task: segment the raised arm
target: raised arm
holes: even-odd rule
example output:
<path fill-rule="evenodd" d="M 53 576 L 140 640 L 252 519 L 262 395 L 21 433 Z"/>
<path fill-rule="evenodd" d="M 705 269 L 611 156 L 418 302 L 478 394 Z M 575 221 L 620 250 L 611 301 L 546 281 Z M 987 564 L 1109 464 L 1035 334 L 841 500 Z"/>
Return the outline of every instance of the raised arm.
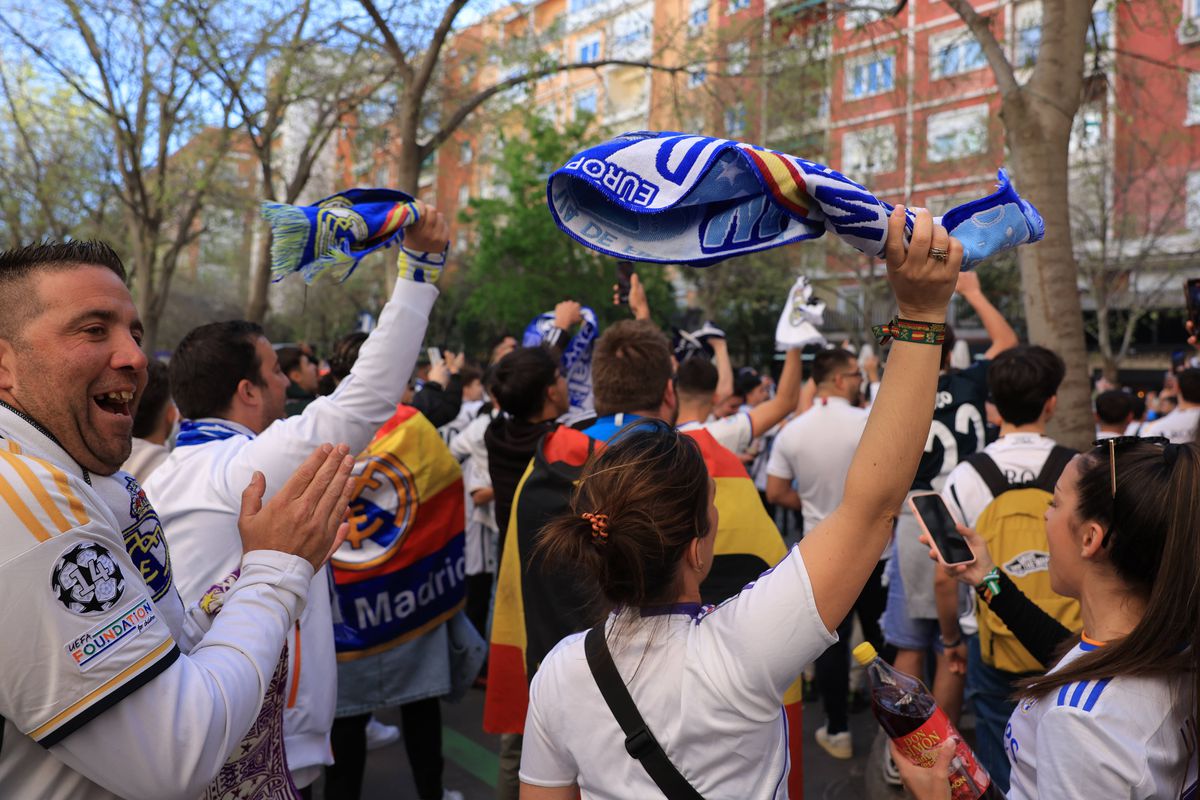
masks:
<path fill-rule="evenodd" d="M 728 346 L 726 340 L 720 337 L 714 337 L 709 341 L 714 351 L 713 361 L 718 373 L 718 381 L 713 398 L 714 408 L 730 397 L 734 391 L 734 374 L 728 352 Z"/>
<path fill-rule="evenodd" d="M 1019 340 L 1014 330 L 997 308 L 993 305 L 983 293 L 977 273 L 973 271 L 961 272 L 955 290 L 968 302 L 979 317 L 992 343 L 984 356 L 989 360 L 1000 353 L 1017 345 Z"/>
<path fill-rule="evenodd" d="M 802 370 L 802 354 L 800 348 L 791 348 L 787 352 L 783 369 L 775 396 L 753 408 L 749 413 L 752 424 L 754 437 L 759 437 L 776 425 L 796 409 L 799 401 Z"/>
<path fill-rule="evenodd" d="M 896 340 L 892 345 L 887 370 L 847 477 L 842 504 L 799 544 L 822 622 L 832 631 L 845 618 L 891 537 L 893 522 L 915 474 L 932 419 L 941 352 L 940 347 Z M 919 210 L 907 254 L 903 244 L 904 211 L 900 206 L 891 214 L 886 251 L 888 278 L 896 298 L 900 319 L 944 323 L 947 304 L 956 284 L 963 247 L 940 226 L 934 226 L 928 212 Z M 944 260 L 930 256 L 931 246 L 950 253 Z"/>
<path fill-rule="evenodd" d="M 231 499 L 237 497 L 256 470 L 265 473 L 269 493 L 282 484 L 312 450 L 322 442 L 345 443 L 354 455 L 362 451 L 380 427 L 393 415 L 413 372 L 426 330 L 431 307 L 439 293 L 432 283 L 423 282 L 437 274 L 437 262 L 443 261 L 449 231 L 440 213 L 432 211 L 406 231 L 399 257 L 399 276 L 393 294 L 381 313 L 379 324 L 364 343 L 350 373 L 331 396 L 316 399 L 299 415 L 275 422 L 241 450 L 225 471 L 226 491 Z"/>

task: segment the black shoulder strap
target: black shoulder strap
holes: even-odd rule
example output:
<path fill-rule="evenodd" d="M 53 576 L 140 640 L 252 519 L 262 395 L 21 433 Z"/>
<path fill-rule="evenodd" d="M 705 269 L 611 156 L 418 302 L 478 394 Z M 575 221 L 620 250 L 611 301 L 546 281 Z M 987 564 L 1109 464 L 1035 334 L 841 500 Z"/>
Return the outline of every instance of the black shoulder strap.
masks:
<path fill-rule="evenodd" d="M 1035 486 L 1053 494 L 1057 481 L 1066 466 L 1078 452 L 1066 446 L 1055 444 L 1034 482 Z"/>
<path fill-rule="evenodd" d="M 994 498 L 1009 490 L 1012 486 L 991 457 L 983 452 L 978 452 L 969 456 L 966 460 L 977 472 L 984 481 Z"/>
<path fill-rule="evenodd" d="M 605 620 L 599 624 L 590 630 L 585 637 L 585 651 L 589 667 L 604 699 L 626 736 L 625 746 L 630 755 L 639 762 L 668 800 L 704 800 L 671 762 L 645 723 L 614 664 L 605 639 Z"/>

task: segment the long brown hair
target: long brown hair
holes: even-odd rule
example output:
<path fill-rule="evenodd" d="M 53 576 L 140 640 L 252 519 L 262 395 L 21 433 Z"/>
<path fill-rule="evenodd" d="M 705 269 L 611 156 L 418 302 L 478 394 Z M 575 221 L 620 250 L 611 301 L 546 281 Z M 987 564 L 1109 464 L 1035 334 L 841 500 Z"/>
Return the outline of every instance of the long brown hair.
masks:
<path fill-rule="evenodd" d="M 1117 492 L 1113 496 L 1108 447 L 1098 447 L 1079 458 L 1076 522 L 1097 522 L 1105 531 L 1104 547 L 1118 576 L 1146 600 L 1145 614 L 1129 635 L 1086 653 L 1056 672 L 1022 682 L 1022 694 L 1038 696 L 1070 683 L 1125 676 L 1191 674 L 1196 683 L 1193 703 L 1200 702 L 1200 509 L 1200 444 L 1164 445 L 1133 443 L 1114 448 Z"/>
<path fill-rule="evenodd" d="M 614 606 L 639 607 L 672 602 L 677 594 L 679 564 L 692 540 L 709 534 L 708 501 L 708 473 L 697 443 L 664 422 L 642 420 L 628 426 L 615 436 L 613 443 L 587 465 L 573 495 L 569 511 L 550 522 L 540 533 L 534 554 L 554 563 L 574 565 L 595 580 L 604 598 Z"/>

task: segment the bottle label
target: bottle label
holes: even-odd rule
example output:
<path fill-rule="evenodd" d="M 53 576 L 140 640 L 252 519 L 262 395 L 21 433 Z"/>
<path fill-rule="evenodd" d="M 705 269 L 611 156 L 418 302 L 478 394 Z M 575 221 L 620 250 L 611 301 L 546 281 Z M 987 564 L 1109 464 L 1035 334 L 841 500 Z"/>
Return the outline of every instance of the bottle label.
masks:
<path fill-rule="evenodd" d="M 982 796 L 990 785 L 990 776 L 941 709 L 936 707 L 931 717 L 917 729 L 895 740 L 898 749 L 912 763 L 925 768 L 932 767 L 936 759 L 935 749 L 943 742 L 952 737 L 957 737 L 956 757 L 951 765 L 950 784 L 952 800 L 973 800 Z"/>

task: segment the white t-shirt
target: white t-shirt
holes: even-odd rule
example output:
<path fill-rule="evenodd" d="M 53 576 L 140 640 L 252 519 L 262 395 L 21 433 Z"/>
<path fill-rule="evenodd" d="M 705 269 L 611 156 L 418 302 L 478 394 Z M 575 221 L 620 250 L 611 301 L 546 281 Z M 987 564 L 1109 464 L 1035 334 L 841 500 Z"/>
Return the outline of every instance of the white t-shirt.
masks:
<path fill-rule="evenodd" d="M 1036 479 L 1055 444 L 1054 440 L 1036 433 L 1014 433 L 1003 436 L 982 450 L 993 460 L 1010 483 L 1030 482 Z M 987 506 L 994 498 L 986 483 L 975 468 L 968 463 L 964 462 L 958 464 L 950 473 L 942 489 L 942 497 L 965 526 L 972 527 Z"/>
<path fill-rule="evenodd" d="M 1190 717 L 1194 704 L 1191 676 L 1128 677 L 1072 683 L 1038 698 L 1023 700 L 1011 716 L 1004 738 L 1012 768 L 1008 800 L 1097 800 L 1101 798 L 1127 798 L 1131 800 L 1197 798 L 1196 730 Z M 1053 672 L 1097 647 L 1085 641 L 1069 652 Z"/>
<path fill-rule="evenodd" d="M 609 620 L 612 657 L 649 729 L 686 779 L 708 800 L 781 800 L 787 797 L 788 751 L 783 696 L 802 668 L 838 639 L 824 627 L 817 611 L 806 569 L 795 547 L 785 559 L 732 599 L 704 613 L 696 606 L 674 606 L 669 613 L 636 619 L 628 628 L 624 616 L 613 637 L 614 615 Z M 588 667 L 584 651 L 584 632 L 565 637 L 547 656 L 531 683 L 520 773 L 522 782 L 545 787 L 579 786 L 585 800 L 663 797 L 649 776 L 624 748 L 624 735 L 600 693 Z"/>
<path fill-rule="evenodd" d="M 257 716 L 286 634 L 301 610 L 313 569 L 304 559 L 278 552 L 256 551 L 240 557 L 241 577 L 227 596 L 222 614 L 206 634 L 186 615 L 172 580 L 171 562 L 156 513 L 132 475 L 119 471 L 110 476 L 91 475 L 39 427 L 7 408 L 0 407 L 0 598 L 4 599 L 6 645 L 0 648 L 0 797 L 45 800 L 111 800 L 140 797 L 187 800 L 197 797 L 231 755 Z"/>
<path fill-rule="evenodd" d="M 1165 416 L 1145 424 L 1140 432 L 1140 436 L 1166 436 L 1172 443 L 1179 444 L 1189 443 L 1196 439 L 1200 420 L 1200 407 L 1192 408 L 1178 408 Z"/>
<path fill-rule="evenodd" d="M 847 473 L 868 419 L 868 411 L 852 406 L 844 397 L 816 398 L 811 408 L 785 425 L 775 440 L 767 468 L 769 475 L 794 482 L 796 490 L 801 499 L 805 532 L 810 532 L 841 503 Z"/>
<path fill-rule="evenodd" d="M 718 443 L 735 453 L 741 453 L 748 449 L 753 439 L 753 425 L 748 411 L 739 411 L 729 416 L 721 418 L 710 418 L 704 422 L 694 421 L 687 422 L 677 426 L 680 431 L 703 429 L 707 430 Z"/>

